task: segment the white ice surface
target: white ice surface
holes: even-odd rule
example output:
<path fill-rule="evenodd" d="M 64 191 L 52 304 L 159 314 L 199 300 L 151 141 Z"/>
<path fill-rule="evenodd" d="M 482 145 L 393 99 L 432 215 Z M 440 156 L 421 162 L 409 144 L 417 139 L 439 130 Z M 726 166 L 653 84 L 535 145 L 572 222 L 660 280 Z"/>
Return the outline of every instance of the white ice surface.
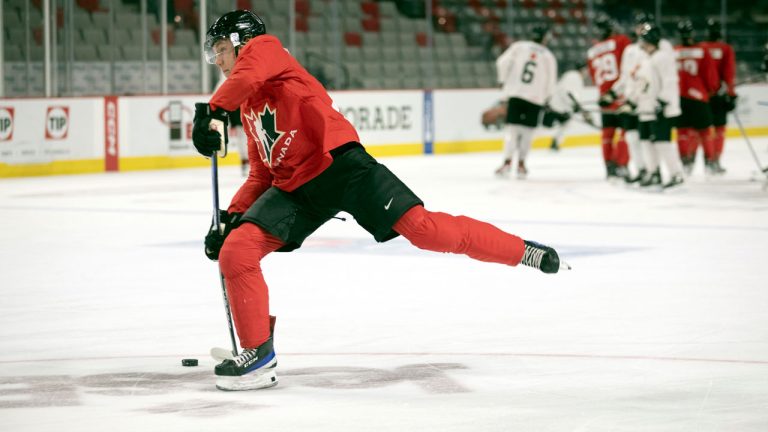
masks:
<path fill-rule="evenodd" d="M 199 431 L 222 430 L 308 431 L 768 431 L 768 198 L 743 141 L 730 140 L 724 157 L 727 176 L 707 182 L 700 166 L 682 189 L 666 193 L 645 192 L 605 182 L 598 147 L 532 152 L 528 181 L 498 180 L 491 175 L 501 158 L 497 153 L 381 159 L 423 198 L 428 208 L 487 220 L 510 232 L 557 247 L 574 270 L 556 276 L 417 250 L 400 238 L 378 246 L 353 220 L 328 222 L 296 253 L 270 255 L 262 262 L 278 324 L 276 334 L 280 385 L 261 392 L 227 393 L 214 390 L 210 346 L 229 346 L 216 265 L 204 258 L 201 243 L 211 217 L 210 170 L 201 169 L 0 180 L 0 431 Z M 222 203 L 226 203 L 241 181 L 237 167 L 226 167 L 221 172 Z M 180 360 L 189 357 L 201 359 L 198 368 L 182 368 Z M 767 163 L 766 138 L 752 142 Z"/>

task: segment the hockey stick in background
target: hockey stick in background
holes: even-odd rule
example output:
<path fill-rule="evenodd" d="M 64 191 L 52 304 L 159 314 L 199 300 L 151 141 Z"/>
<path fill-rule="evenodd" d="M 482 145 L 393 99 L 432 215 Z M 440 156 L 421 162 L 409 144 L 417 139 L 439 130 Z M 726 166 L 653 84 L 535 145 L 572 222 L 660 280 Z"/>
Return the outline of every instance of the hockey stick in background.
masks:
<path fill-rule="evenodd" d="M 737 124 L 739 130 L 742 136 L 746 142 L 749 149 L 754 160 L 758 167 L 759 171 L 763 174 L 768 178 L 768 168 L 763 167 L 752 144 L 747 135 L 739 116 L 737 111 L 735 109 L 732 113 L 735 120 Z"/>
<path fill-rule="evenodd" d="M 589 115 L 589 112 L 582 106 L 571 92 L 567 92 L 567 95 L 573 104 L 573 108 L 574 114 L 579 113 L 582 115 L 582 122 L 596 129 L 601 129 L 593 121 Z"/>
<path fill-rule="evenodd" d="M 219 200 L 218 173 L 218 152 L 213 152 L 211 157 L 212 165 L 212 184 L 213 206 L 213 217 L 214 225 L 219 233 L 223 235 L 220 219 Z M 235 337 L 231 310 L 227 294 L 225 280 L 219 265 L 219 275 L 220 279 L 224 304 L 232 347 L 232 355 L 237 357 L 238 353 L 237 344 Z M 226 131 L 222 124 L 217 130 L 222 131 L 222 144 L 226 147 L 225 139 L 223 135 Z M 217 121 L 212 119 L 212 122 Z"/>

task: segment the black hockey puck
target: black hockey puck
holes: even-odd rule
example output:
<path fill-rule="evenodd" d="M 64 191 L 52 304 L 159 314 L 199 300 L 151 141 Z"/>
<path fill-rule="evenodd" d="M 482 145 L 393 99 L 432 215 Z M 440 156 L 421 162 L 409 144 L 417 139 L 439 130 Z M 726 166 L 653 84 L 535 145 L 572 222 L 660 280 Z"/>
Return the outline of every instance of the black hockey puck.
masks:
<path fill-rule="evenodd" d="M 193 366 L 198 366 L 198 360 L 196 359 L 182 359 L 182 366 L 190 367 Z"/>

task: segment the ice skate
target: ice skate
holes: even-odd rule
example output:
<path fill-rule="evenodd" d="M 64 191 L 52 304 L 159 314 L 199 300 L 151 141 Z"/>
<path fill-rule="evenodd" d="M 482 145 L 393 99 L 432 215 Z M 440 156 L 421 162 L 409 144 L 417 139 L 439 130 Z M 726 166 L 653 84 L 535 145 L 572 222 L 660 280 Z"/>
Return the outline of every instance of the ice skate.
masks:
<path fill-rule="evenodd" d="M 682 161 L 684 172 L 685 177 L 690 177 L 694 168 L 694 161 L 691 157 L 687 157 Z"/>
<path fill-rule="evenodd" d="M 503 178 L 508 178 L 510 174 L 511 170 L 511 161 L 510 159 L 506 159 L 502 165 L 495 171 L 495 175 L 498 177 Z"/>
<path fill-rule="evenodd" d="M 524 240 L 525 244 L 525 250 L 521 264 L 539 269 L 544 273 L 553 274 L 562 269 L 571 270 L 571 266 L 564 261 L 561 261 L 556 251 L 552 248 L 532 241 Z"/>
<path fill-rule="evenodd" d="M 629 176 L 625 179 L 626 183 L 631 184 L 637 183 L 642 181 L 646 176 L 647 174 L 647 170 L 643 168 L 639 170 L 638 174 L 634 177 Z"/>
<path fill-rule="evenodd" d="M 616 165 L 614 162 L 608 161 L 606 163 L 606 180 L 610 180 L 616 176 Z"/>
<path fill-rule="evenodd" d="M 614 174 L 616 179 L 619 180 L 627 181 L 629 177 L 629 172 L 627 167 L 622 165 L 617 165 L 615 169 L 615 173 Z"/>
<path fill-rule="evenodd" d="M 660 173 L 657 169 L 655 172 L 651 173 L 642 181 L 641 180 L 640 186 L 643 187 L 657 186 L 661 185 L 661 175 Z"/>
<path fill-rule="evenodd" d="M 671 180 L 663 185 L 663 189 L 667 189 L 672 188 L 678 186 L 684 182 L 683 177 L 682 175 L 675 175 L 670 179 Z"/>
<path fill-rule="evenodd" d="M 234 391 L 262 389 L 275 386 L 278 382 L 275 370 L 277 362 L 274 350 L 272 336 L 257 348 L 245 349 L 241 354 L 231 359 L 227 359 L 215 366 L 216 387 L 221 390 Z"/>
<path fill-rule="evenodd" d="M 719 176 L 725 174 L 726 170 L 720 166 L 719 161 L 706 161 L 705 166 L 705 174 L 709 177 Z"/>
<path fill-rule="evenodd" d="M 715 160 L 713 163 L 714 174 L 717 175 L 723 175 L 726 173 L 726 169 L 722 167 L 719 160 Z"/>
<path fill-rule="evenodd" d="M 518 162 L 517 171 L 517 175 L 516 173 L 517 179 L 518 179 L 522 180 L 526 178 L 528 173 L 527 169 L 523 160 Z"/>

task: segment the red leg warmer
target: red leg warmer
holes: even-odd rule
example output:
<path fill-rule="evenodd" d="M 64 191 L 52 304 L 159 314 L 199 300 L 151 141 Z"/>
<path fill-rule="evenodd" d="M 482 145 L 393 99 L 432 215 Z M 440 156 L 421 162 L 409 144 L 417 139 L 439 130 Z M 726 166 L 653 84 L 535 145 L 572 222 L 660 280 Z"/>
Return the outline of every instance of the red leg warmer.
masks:
<path fill-rule="evenodd" d="M 690 128 L 677 128 L 677 141 L 680 158 L 684 161 L 687 157 L 695 155 L 696 149 L 696 143 L 694 139 L 692 142 L 692 137 L 690 134 L 693 130 Z"/>
<path fill-rule="evenodd" d="M 226 239 L 220 253 L 220 268 L 225 279 L 226 287 L 233 318 L 241 346 L 245 348 L 254 348 L 260 345 L 268 339 L 270 335 L 269 298 L 268 288 L 262 274 L 260 262 L 263 257 L 281 247 L 282 242 L 256 225 L 249 223 L 245 223 L 232 231 Z"/>
<path fill-rule="evenodd" d="M 711 128 L 702 129 L 696 130 L 696 134 L 698 135 L 699 139 L 703 146 L 704 150 L 705 159 L 708 161 L 713 161 L 717 159 L 716 155 L 715 146 L 715 138 L 711 132 L 712 132 Z"/>
<path fill-rule="evenodd" d="M 397 232 L 402 235 L 418 248 L 432 251 L 464 254 L 481 261 L 499 263 L 515 266 L 522 260 L 525 246 L 521 238 L 505 232 L 490 224 L 463 216 L 455 216 L 444 213 L 427 211 L 423 206 L 418 205 L 406 212 L 396 223 L 393 228 Z"/>
<path fill-rule="evenodd" d="M 627 143 L 625 139 L 625 131 L 622 129 L 619 140 L 616 145 L 614 153 L 613 152 L 614 162 L 619 166 L 626 166 L 629 161 L 629 152 Z"/>
<path fill-rule="evenodd" d="M 716 126 L 714 135 L 713 139 L 714 145 L 714 150 L 715 160 L 719 159 L 722 153 L 724 147 L 725 137 L 725 126 Z"/>
<path fill-rule="evenodd" d="M 603 128 L 601 136 L 601 143 L 604 161 L 606 162 L 614 160 L 613 151 L 613 140 L 616 128 Z"/>

